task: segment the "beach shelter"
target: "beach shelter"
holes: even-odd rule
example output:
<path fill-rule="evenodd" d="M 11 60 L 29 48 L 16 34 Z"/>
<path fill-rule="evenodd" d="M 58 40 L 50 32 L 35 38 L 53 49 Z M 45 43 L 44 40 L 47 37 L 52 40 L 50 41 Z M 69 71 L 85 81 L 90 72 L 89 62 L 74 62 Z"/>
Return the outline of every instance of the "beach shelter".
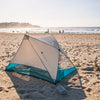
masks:
<path fill-rule="evenodd" d="M 27 35 L 24 35 L 24 37 L 15 55 L 9 64 L 6 68 L 6 71 L 13 71 L 21 74 L 33 76 L 41 79 L 49 81 L 49 82 L 56 83 L 65 77 L 70 73 L 76 70 L 75 66 L 73 64 L 67 55 L 61 47 L 53 35 L 48 35 L 39 37 L 35 37 Z"/>

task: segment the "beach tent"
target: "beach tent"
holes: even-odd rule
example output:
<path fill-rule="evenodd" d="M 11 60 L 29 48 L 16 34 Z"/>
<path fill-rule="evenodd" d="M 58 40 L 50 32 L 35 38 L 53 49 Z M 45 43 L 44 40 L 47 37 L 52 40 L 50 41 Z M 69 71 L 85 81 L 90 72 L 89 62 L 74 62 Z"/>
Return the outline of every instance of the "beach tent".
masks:
<path fill-rule="evenodd" d="M 75 66 L 73 64 L 69 58 L 59 44 L 53 35 L 44 36 L 38 37 L 33 37 L 28 35 L 24 35 L 24 37 L 19 48 L 16 53 L 14 57 L 6 68 L 6 71 L 12 71 L 20 73 L 26 75 L 34 76 L 41 79 L 46 80 L 53 83 L 56 83 L 62 79 L 70 73 L 76 70 Z"/>

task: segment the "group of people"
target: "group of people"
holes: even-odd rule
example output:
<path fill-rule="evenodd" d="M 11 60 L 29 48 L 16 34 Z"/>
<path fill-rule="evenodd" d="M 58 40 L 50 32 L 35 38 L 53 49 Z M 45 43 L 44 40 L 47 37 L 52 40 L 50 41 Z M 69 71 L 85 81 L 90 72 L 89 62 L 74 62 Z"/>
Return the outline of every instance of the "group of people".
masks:
<path fill-rule="evenodd" d="M 62 30 L 62 32 L 61 31 L 61 30 L 59 30 L 59 33 L 65 33 L 64 32 L 64 30 Z"/>
<path fill-rule="evenodd" d="M 60 31 L 62 30 L 59 30 L 59 33 L 64 33 L 64 30 Z M 46 33 L 49 33 L 49 29 L 48 29 Z"/>

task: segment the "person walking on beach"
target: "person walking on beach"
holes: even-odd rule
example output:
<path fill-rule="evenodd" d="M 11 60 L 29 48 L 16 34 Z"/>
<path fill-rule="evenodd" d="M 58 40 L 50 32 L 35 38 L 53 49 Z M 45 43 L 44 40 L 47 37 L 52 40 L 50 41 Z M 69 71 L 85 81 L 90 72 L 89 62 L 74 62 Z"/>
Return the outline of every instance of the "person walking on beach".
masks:
<path fill-rule="evenodd" d="M 61 30 L 59 30 L 59 33 L 61 33 Z"/>
<path fill-rule="evenodd" d="M 62 33 L 64 33 L 64 30 L 62 30 Z"/>
<path fill-rule="evenodd" d="M 49 30 L 48 28 L 48 32 L 49 34 Z"/>

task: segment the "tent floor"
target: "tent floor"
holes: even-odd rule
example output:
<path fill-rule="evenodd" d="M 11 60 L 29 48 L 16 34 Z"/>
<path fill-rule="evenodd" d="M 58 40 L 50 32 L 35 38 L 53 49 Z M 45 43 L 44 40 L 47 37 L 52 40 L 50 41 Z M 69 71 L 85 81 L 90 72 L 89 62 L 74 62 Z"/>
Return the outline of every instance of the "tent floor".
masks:
<path fill-rule="evenodd" d="M 48 71 L 33 67 L 24 65 L 14 64 L 11 63 L 7 66 L 6 71 L 11 71 L 26 75 L 33 76 L 44 80 L 48 81 L 52 83 L 54 83 L 54 82 L 49 73 L 48 72 Z M 76 68 L 74 67 L 70 68 L 66 67 L 60 67 L 59 65 L 58 69 L 56 81 L 55 83 L 59 82 L 59 81 L 65 77 L 72 72 L 76 70 Z"/>

